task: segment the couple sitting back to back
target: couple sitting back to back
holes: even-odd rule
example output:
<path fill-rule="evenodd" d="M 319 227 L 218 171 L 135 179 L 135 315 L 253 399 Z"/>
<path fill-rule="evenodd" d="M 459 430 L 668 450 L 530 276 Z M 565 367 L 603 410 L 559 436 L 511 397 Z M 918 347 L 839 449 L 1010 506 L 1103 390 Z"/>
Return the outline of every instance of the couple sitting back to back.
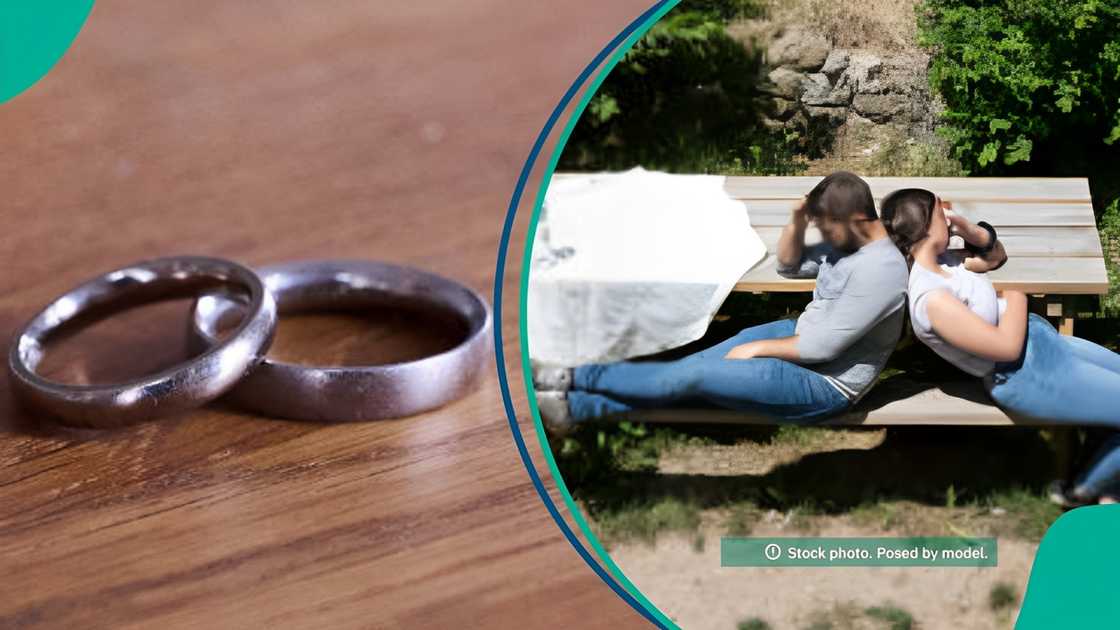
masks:
<path fill-rule="evenodd" d="M 625 361 L 564 368 L 534 367 L 534 378 L 541 415 L 550 431 L 562 434 L 578 421 L 637 409 L 705 403 L 770 416 L 782 422 L 812 422 L 841 413 L 861 399 L 874 384 L 901 335 L 906 307 L 917 338 L 958 369 L 981 379 L 993 401 L 1014 416 L 1060 423 L 1120 427 L 1114 396 L 1120 389 L 1120 354 L 1074 336 L 1061 336 L 1044 317 L 1028 313 L 1026 295 L 1012 290 L 998 296 L 986 274 L 1008 259 L 993 227 L 982 221 L 972 224 L 930 190 L 901 189 L 885 197 L 877 214 L 869 185 L 853 173 L 838 171 L 822 179 L 794 209 L 781 235 L 777 253 L 779 273 L 788 277 L 817 278 L 813 298 L 796 321 L 780 320 L 745 329 L 721 343 L 673 361 Z M 1062 502 L 1074 504 L 1120 494 L 1120 433 L 1103 445 L 1077 479 L 1054 490 Z M 810 221 L 819 229 L 824 242 L 806 247 L 805 234 Z M 965 240 L 965 252 L 948 251 L 949 238 L 955 234 Z"/>

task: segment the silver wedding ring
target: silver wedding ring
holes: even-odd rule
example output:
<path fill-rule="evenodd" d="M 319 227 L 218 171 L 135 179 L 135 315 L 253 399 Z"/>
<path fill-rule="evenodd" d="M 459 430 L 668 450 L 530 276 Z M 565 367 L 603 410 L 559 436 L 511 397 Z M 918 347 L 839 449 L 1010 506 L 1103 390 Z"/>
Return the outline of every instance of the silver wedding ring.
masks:
<path fill-rule="evenodd" d="M 111 427 L 195 407 L 221 396 L 243 378 L 263 357 L 271 343 L 275 329 L 276 304 L 254 271 L 231 261 L 203 257 L 173 257 L 146 261 L 107 273 L 68 292 L 43 309 L 17 335 L 9 352 L 9 367 L 16 393 L 68 424 L 92 427 Z M 48 380 L 35 372 L 43 356 L 45 342 L 84 324 L 132 306 L 167 299 L 199 296 L 217 290 L 236 295 L 243 305 L 242 318 L 229 335 L 194 358 L 151 375 L 126 382 L 106 385 L 74 385 Z"/>
<path fill-rule="evenodd" d="M 230 391 L 229 397 L 235 404 L 267 416 L 300 420 L 353 421 L 401 417 L 440 407 L 472 390 L 492 352 L 491 313 L 487 302 L 473 290 L 446 278 L 413 268 L 372 261 L 308 261 L 272 265 L 255 270 L 276 300 L 280 315 L 306 311 L 355 310 L 392 307 L 454 315 L 463 325 L 466 337 L 452 349 L 413 361 L 367 366 L 306 366 L 265 359 Z M 222 326 L 227 321 L 237 321 L 245 307 L 234 296 L 218 292 L 196 300 L 190 320 L 194 341 L 205 348 L 220 343 Z"/>

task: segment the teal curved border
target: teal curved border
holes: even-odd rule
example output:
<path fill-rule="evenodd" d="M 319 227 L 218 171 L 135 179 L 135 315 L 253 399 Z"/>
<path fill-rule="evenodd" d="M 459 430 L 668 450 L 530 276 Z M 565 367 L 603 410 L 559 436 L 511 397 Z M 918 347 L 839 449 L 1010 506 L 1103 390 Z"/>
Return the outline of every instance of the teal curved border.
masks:
<path fill-rule="evenodd" d="M 1114 628 L 1120 626 L 1120 600 L 1116 596 L 1116 576 L 1120 561 L 1120 539 L 1117 535 L 1120 518 L 1120 505 L 1092 505 L 1074 509 L 1061 515 L 1047 530 L 1036 553 L 1021 609 L 1015 626 L 1017 630 L 1050 630 L 1056 628 Z"/>
<path fill-rule="evenodd" d="M 570 117 L 559 138 L 542 178 L 542 182 L 531 213 L 524 252 L 519 287 L 519 307 L 522 314 L 527 313 L 527 298 L 530 261 L 541 209 L 548 187 L 561 155 L 577 122 L 602 83 L 627 52 L 667 13 L 677 6 L 681 0 L 672 0 L 663 7 L 644 25 L 633 33 L 615 52 L 585 91 Z M 649 600 L 625 575 L 609 555 L 590 527 L 563 480 L 545 434 L 533 386 L 529 355 L 526 316 L 522 315 L 519 319 L 519 331 L 523 342 L 521 346 L 522 370 L 527 389 L 530 393 L 528 401 L 536 432 L 551 473 L 570 513 L 600 559 L 619 583 L 623 585 L 641 604 L 662 623 L 671 628 L 680 628 Z"/>
<path fill-rule="evenodd" d="M 67 52 L 86 22 L 95 0 L 6 0 L 0 4 L 0 104 L 7 102 L 30 88 L 46 75 Z"/>

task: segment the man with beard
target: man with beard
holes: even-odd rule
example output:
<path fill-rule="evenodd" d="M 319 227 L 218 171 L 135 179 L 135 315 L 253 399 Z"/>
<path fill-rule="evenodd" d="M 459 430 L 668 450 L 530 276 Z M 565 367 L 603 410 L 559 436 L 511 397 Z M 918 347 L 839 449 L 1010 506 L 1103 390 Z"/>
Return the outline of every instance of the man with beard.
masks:
<path fill-rule="evenodd" d="M 624 361 L 565 368 L 534 366 L 534 382 L 542 418 L 550 432 L 564 434 L 582 420 L 638 409 L 700 403 L 771 416 L 778 422 L 811 422 L 840 413 L 858 401 L 873 385 L 901 335 L 908 282 L 908 265 L 880 222 L 868 184 L 854 174 L 840 170 L 826 177 L 796 206 L 779 240 L 778 272 L 787 277 L 817 278 L 812 300 L 796 321 L 785 319 L 743 329 L 733 337 L 711 347 L 673 361 Z M 810 221 L 819 229 L 824 242 L 806 247 L 805 234 Z"/>

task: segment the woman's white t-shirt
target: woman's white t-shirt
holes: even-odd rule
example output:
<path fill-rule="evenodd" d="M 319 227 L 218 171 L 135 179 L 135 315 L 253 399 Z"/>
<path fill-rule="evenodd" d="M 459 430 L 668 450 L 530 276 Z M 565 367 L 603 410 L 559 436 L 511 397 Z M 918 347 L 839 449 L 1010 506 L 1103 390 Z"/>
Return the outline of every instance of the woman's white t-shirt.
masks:
<path fill-rule="evenodd" d="M 913 329 L 918 338 L 940 356 L 967 373 L 980 377 L 986 376 L 993 371 L 995 363 L 989 359 L 975 355 L 951 345 L 934 332 L 927 313 L 927 300 L 935 290 L 944 289 L 953 295 L 975 313 L 990 324 L 997 325 L 1006 307 L 1006 301 L 997 297 L 995 290 L 987 276 L 969 271 L 963 265 L 963 258 L 952 254 L 943 254 L 937 259 L 940 267 L 952 276 L 946 277 L 928 269 L 915 262 L 910 269 L 908 295 L 909 311 Z"/>

